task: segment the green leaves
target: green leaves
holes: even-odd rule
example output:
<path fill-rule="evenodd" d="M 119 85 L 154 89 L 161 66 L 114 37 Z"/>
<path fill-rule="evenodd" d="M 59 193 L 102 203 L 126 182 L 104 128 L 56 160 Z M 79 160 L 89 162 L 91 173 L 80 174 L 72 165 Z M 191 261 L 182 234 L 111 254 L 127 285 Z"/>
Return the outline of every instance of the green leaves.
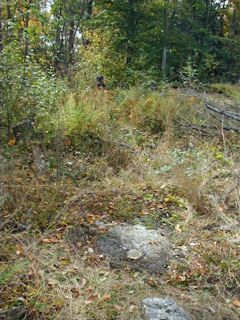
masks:
<path fill-rule="evenodd" d="M 5 285 L 11 277 L 15 276 L 17 274 L 23 270 L 25 266 L 29 264 L 29 261 L 24 261 L 8 266 L 6 266 L 1 273 L 1 277 L 0 282 L 1 285 Z"/>

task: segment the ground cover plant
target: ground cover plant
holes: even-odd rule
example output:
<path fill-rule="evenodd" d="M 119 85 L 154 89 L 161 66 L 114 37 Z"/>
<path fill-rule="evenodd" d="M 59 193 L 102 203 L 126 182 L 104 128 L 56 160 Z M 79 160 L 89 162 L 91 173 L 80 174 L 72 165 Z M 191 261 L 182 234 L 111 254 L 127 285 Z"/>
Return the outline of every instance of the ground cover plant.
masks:
<path fill-rule="evenodd" d="M 239 133 L 225 129 L 198 105 L 204 102 L 201 91 L 191 95 L 184 89 L 173 89 L 165 86 L 157 91 L 141 88 L 77 91 L 71 90 L 51 120 L 53 131 L 46 133 L 45 140 L 44 170 L 39 170 L 32 156 L 33 148 L 23 143 L 5 142 L 1 157 L 1 275 L 1 292 L 2 298 L 1 317 L 8 319 L 143 319 L 141 300 L 148 296 L 161 296 L 173 298 L 189 312 L 193 319 L 238 319 L 240 310 L 239 214 L 240 210 L 239 187 L 239 158 L 240 154 Z M 185 253 L 185 260 L 174 259 L 166 270 L 157 275 L 131 269 L 128 265 L 121 267 L 112 265 L 110 260 L 99 253 L 96 246 L 96 236 L 104 232 L 100 223 L 117 224 L 143 224 L 149 229 L 155 229 L 163 225 L 174 248 L 181 250 Z M 219 84 L 203 94 L 206 99 L 228 105 L 227 111 L 236 115 L 238 107 L 234 89 L 218 90 Z M 183 121 L 199 128 L 182 126 Z"/>

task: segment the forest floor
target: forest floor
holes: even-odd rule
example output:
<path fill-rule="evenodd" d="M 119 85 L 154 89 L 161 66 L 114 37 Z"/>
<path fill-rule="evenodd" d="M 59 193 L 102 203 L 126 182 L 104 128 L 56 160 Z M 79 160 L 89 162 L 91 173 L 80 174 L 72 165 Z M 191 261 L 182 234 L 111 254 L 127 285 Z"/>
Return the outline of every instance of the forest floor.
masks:
<path fill-rule="evenodd" d="M 178 127 L 167 120 L 165 124 L 153 122 L 147 110 L 153 102 L 160 100 L 169 105 L 170 97 L 183 101 L 185 109 L 181 112 L 185 120 L 196 103 L 193 97 L 184 96 L 177 91 L 166 96 L 156 93 L 142 97 L 143 103 L 135 98 L 139 93 L 131 93 L 119 102 L 114 92 L 100 91 L 96 94 L 86 93 L 86 97 L 74 95 L 75 100 L 85 100 L 85 105 L 92 105 L 95 98 L 95 110 L 99 111 L 102 106 L 106 106 L 109 117 L 99 116 L 102 122 L 93 118 L 88 123 L 88 135 L 85 129 L 77 137 L 75 127 L 71 134 L 60 132 L 53 142 L 47 146 L 46 169 L 40 173 L 33 164 L 31 149 L 24 145 L 6 146 L 1 155 L 1 204 L 3 217 L 1 221 L 1 288 L 2 302 L 0 319 L 66 319 L 77 320 L 143 319 L 141 300 L 148 297 L 172 298 L 187 311 L 193 320 L 238 320 L 240 315 L 240 161 L 240 134 L 220 129 L 211 135 L 188 127 Z M 164 225 L 174 246 L 186 252 L 184 261 L 172 260 L 166 269 L 158 274 L 151 274 L 146 271 L 133 270 L 128 266 L 121 268 L 112 266 L 109 259 L 98 252 L 96 245 L 96 234 L 103 232 L 99 221 L 111 224 L 143 224 L 149 229 L 156 229 Z M 235 106 L 239 98 L 214 92 L 208 94 L 208 99 L 218 101 L 224 106 L 231 104 Z M 195 125 L 197 117 L 193 115 L 191 119 Z M 164 130 L 158 128 L 164 125 Z M 175 105 L 174 100 L 170 107 Z"/>

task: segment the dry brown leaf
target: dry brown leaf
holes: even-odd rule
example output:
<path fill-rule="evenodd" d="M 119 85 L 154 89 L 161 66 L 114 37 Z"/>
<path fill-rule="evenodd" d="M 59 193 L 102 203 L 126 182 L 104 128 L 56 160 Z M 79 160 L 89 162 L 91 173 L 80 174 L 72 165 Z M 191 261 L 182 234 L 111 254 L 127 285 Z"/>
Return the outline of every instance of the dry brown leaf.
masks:
<path fill-rule="evenodd" d="M 52 241 L 49 239 L 42 239 L 42 242 L 45 243 L 50 243 Z"/>
<path fill-rule="evenodd" d="M 89 295 L 87 299 L 89 302 L 89 300 L 93 301 L 98 298 L 99 298 L 100 295 L 98 293 L 94 293 L 90 295 Z"/>
<path fill-rule="evenodd" d="M 57 285 L 58 282 L 56 280 L 52 279 L 51 279 L 48 281 L 48 285 L 53 286 Z"/>
<path fill-rule="evenodd" d="M 105 301 L 110 299 L 112 297 L 109 295 L 105 295 L 105 296 L 101 298 L 99 302 L 101 303 Z"/>
<path fill-rule="evenodd" d="M 16 254 L 19 255 L 24 253 L 24 250 L 22 246 L 18 245 L 16 245 L 17 251 L 16 249 Z"/>
<path fill-rule="evenodd" d="M 150 278 L 149 278 L 147 282 L 148 284 L 149 285 L 153 287 L 156 287 L 157 285 L 157 283 L 154 279 Z"/>
<path fill-rule="evenodd" d="M 117 312 L 121 312 L 122 308 L 121 307 L 117 305 L 113 305 L 113 307 Z"/>
<path fill-rule="evenodd" d="M 122 286 L 119 282 L 116 287 L 117 292 L 118 291 L 122 289 Z"/>
<path fill-rule="evenodd" d="M 16 144 L 16 140 L 12 139 L 8 141 L 8 146 L 14 146 Z"/>
<path fill-rule="evenodd" d="M 240 307 L 240 301 L 237 297 L 233 297 L 232 302 L 232 304 L 236 307 Z"/>
<path fill-rule="evenodd" d="M 53 237 L 49 239 L 51 243 L 58 243 L 60 240 L 55 237 Z"/>
<path fill-rule="evenodd" d="M 80 295 L 80 292 L 77 288 L 73 287 L 75 288 L 71 288 L 71 292 L 73 293 L 74 297 L 76 297 Z"/>

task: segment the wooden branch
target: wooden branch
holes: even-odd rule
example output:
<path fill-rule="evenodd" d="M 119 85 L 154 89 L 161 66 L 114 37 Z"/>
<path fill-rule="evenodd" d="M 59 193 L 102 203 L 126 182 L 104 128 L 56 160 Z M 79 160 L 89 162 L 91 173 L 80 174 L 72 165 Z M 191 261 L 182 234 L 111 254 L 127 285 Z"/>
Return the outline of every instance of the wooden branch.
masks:
<path fill-rule="evenodd" d="M 184 123 L 177 120 L 174 121 L 174 122 L 179 125 L 185 127 L 199 131 L 205 134 L 205 135 L 209 135 L 209 132 L 191 123 Z"/>
<path fill-rule="evenodd" d="M 235 132 L 238 132 L 239 134 L 240 130 L 240 129 L 237 128 L 231 125 L 225 121 L 218 117 L 214 114 L 211 114 L 211 116 L 218 120 L 221 124 L 224 124 L 223 128 L 221 125 L 221 129 L 222 128 L 225 130 L 231 130 Z"/>
<path fill-rule="evenodd" d="M 182 126 L 195 130 L 197 130 L 205 134 L 210 135 L 210 132 L 207 130 L 205 129 L 213 130 L 217 130 L 222 129 L 228 131 L 233 130 L 231 131 L 240 132 L 240 130 L 229 125 L 221 127 L 220 127 L 213 125 L 197 125 L 192 123 L 186 122 L 181 122 L 177 120 L 174 121 L 174 122 L 179 125 Z"/>
<path fill-rule="evenodd" d="M 240 122 L 240 117 L 238 116 L 234 113 L 224 110 L 221 108 L 210 103 L 205 99 L 201 97 L 191 90 L 190 92 L 187 92 L 188 95 L 196 98 L 200 101 L 203 102 L 207 109 L 219 114 L 226 116 L 228 118 L 230 118 L 238 122 Z"/>
<path fill-rule="evenodd" d="M 239 122 L 240 122 L 240 118 L 238 117 L 234 114 L 224 110 L 220 109 L 217 107 L 210 104 L 206 102 L 205 101 L 205 105 L 207 108 L 208 109 L 222 115 L 227 116 L 225 117 L 233 119 L 235 120 Z"/>

